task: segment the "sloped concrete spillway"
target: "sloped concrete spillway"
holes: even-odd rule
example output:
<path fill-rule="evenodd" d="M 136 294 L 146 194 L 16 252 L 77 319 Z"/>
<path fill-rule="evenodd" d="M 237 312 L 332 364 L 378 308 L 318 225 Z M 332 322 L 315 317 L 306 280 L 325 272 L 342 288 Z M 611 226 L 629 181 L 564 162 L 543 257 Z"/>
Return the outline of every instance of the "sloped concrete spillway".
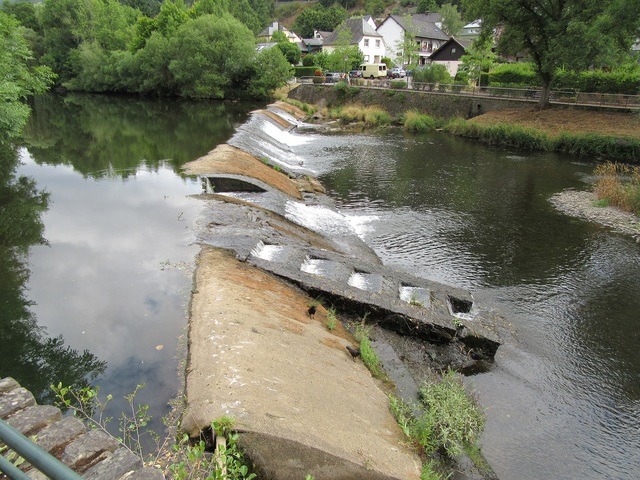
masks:
<path fill-rule="evenodd" d="M 401 396 L 414 397 L 425 365 L 473 370 L 491 363 L 500 342 L 493 329 L 499 318 L 477 307 L 470 292 L 426 280 L 385 266 L 334 207 L 302 160 L 296 157 L 286 143 L 309 141 L 305 136 L 291 133 L 304 114 L 288 104 L 278 103 L 255 113 L 228 144 L 220 146 L 202 158 L 185 166 L 186 173 L 202 176 L 205 204 L 199 237 L 206 248 L 230 252 L 244 267 L 235 266 L 229 258 L 207 250 L 202 254 L 239 271 L 237 277 L 210 268 L 215 279 L 254 285 L 234 297 L 222 284 L 209 288 L 204 277 L 198 272 L 191 313 L 190 360 L 187 376 L 188 411 L 183 424 L 194 433 L 222 414 L 235 415 L 243 431 L 251 432 L 248 450 L 268 478 L 303 478 L 308 473 L 340 479 L 331 468 L 351 473 L 344 478 L 419 478 L 415 457 L 402 446 L 403 439 L 386 407 L 386 396 L 371 380 L 363 366 L 350 360 L 344 347 L 354 341 L 341 327 L 330 333 L 324 325 L 311 322 L 305 305 L 312 299 L 323 299 L 316 316 L 326 318 L 326 307 L 333 306 L 341 317 L 374 324 L 374 342 Z M 274 459 L 273 434 L 287 444 L 287 459 Z M 271 328 L 278 328 L 282 335 L 263 345 Z M 352 399 L 344 411 L 335 407 L 345 395 Z M 284 280 L 284 284 L 267 286 L 267 278 Z M 315 336 L 314 347 L 303 343 L 308 335 Z M 353 367 L 362 377 L 349 383 Z M 247 274 L 243 268 L 253 268 L 266 274 Z M 299 335 L 295 341 L 287 340 L 287 331 Z M 270 392 L 290 392 L 271 400 Z M 261 370 L 272 364 L 269 376 Z M 297 301 L 295 312 L 286 310 Z M 290 401 L 286 412 L 279 407 Z M 292 443 L 305 448 L 290 449 Z"/>

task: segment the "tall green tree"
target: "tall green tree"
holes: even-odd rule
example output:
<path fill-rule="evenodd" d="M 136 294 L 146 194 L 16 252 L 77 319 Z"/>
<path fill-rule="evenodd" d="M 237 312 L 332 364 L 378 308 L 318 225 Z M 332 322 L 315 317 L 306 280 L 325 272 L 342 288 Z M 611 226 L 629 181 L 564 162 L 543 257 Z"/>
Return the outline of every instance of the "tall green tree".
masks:
<path fill-rule="evenodd" d="M 48 67 L 33 66 L 33 56 L 26 42 L 21 33 L 21 27 L 16 19 L 0 11 L 0 144 L 9 141 L 20 133 L 29 115 L 29 108 L 24 101 L 28 96 L 45 91 L 53 81 L 54 76 Z"/>
<path fill-rule="evenodd" d="M 443 30 L 450 36 L 456 36 L 460 31 L 464 25 L 461 15 L 456 6 L 449 3 L 447 3 L 440 6 L 436 11 L 443 16 L 442 25 Z"/>
<path fill-rule="evenodd" d="M 437 8 L 437 5 L 435 0 L 418 0 L 416 3 L 417 7 L 416 8 L 416 12 L 419 13 L 428 13 L 435 12 Z"/>
<path fill-rule="evenodd" d="M 340 23 L 346 19 L 346 10 L 340 6 L 334 5 L 326 9 L 319 5 L 315 7 L 306 9 L 301 12 L 294 22 L 293 30 L 304 38 L 310 38 L 313 34 L 314 30 L 329 31 L 333 31 Z"/>
<path fill-rule="evenodd" d="M 271 48 L 262 51 L 258 53 L 252 65 L 254 72 L 249 81 L 247 90 L 249 95 L 255 98 L 266 98 L 276 89 L 286 84 L 287 80 L 293 76 L 293 70 L 291 65 L 279 49 Z"/>
<path fill-rule="evenodd" d="M 547 107 L 549 100 L 549 88 L 558 68 L 583 69 L 593 66 L 597 67 L 614 64 L 629 54 L 631 46 L 638 35 L 640 24 L 640 11 L 637 0 L 463 0 L 465 11 L 469 18 L 482 18 L 485 31 L 501 28 L 497 47 L 499 52 L 511 54 L 520 53 L 529 55 L 543 84 L 539 107 Z"/>
<path fill-rule="evenodd" d="M 480 77 L 483 72 L 488 72 L 497 63 L 497 55 L 493 50 L 493 35 L 486 31 L 481 35 L 465 50 L 465 54 L 460 59 L 463 65 L 468 73 L 469 77 L 475 84 L 479 85 L 480 81 Z"/>
<path fill-rule="evenodd" d="M 174 77 L 180 96 L 192 98 L 224 98 L 235 76 L 243 72 L 255 56 L 255 45 L 253 36 L 246 26 L 229 14 L 219 17 L 207 15 L 197 18 L 180 27 L 170 42 L 171 60 L 168 68 Z"/>

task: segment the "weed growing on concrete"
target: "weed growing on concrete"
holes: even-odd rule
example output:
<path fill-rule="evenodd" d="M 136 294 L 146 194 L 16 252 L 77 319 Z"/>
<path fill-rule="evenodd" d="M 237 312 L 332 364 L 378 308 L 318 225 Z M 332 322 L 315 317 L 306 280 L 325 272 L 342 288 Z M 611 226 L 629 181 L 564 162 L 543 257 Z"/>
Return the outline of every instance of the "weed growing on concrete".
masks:
<path fill-rule="evenodd" d="M 202 439 L 194 444 L 186 433 L 177 441 L 174 435 L 178 418 L 162 418 L 169 431 L 163 439 L 147 426 L 152 417 L 148 415 L 149 406 L 135 403 L 136 395 L 144 385 L 138 385 L 133 393 L 124 396 L 130 407 L 131 413 L 122 412 L 119 421 L 119 443 L 138 456 L 145 463 L 163 467 L 173 474 L 173 478 L 181 480 L 194 479 L 219 480 L 251 480 L 255 478 L 255 474 L 249 472 L 242 453 L 237 444 L 238 434 L 233 432 L 234 420 L 229 417 L 220 417 L 211 424 L 211 428 L 218 437 L 225 437 L 226 441 L 219 444 L 214 455 L 206 452 L 206 443 Z M 108 403 L 114 398 L 110 393 L 103 401 L 99 396 L 99 387 L 87 387 L 77 390 L 60 384 L 51 386 L 58 400 L 55 405 L 65 410 L 69 410 L 89 427 L 99 429 L 112 436 L 107 427 L 113 418 L 104 416 Z M 155 443 L 155 452 L 146 455 L 143 451 L 143 439 L 147 435 Z"/>
<path fill-rule="evenodd" d="M 356 326 L 354 338 L 360 343 L 360 355 L 364 364 L 369 370 L 374 377 L 381 380 L 386 377 L 379 358 L 377 354 L 371 345 L 371 342 L 368 335 L 371 327 L 364 326 L 364 322 Z"/>
<path fill-rule="evenodd" d="M 300 109 L 309 115 L 313 115 L 317 110 L 317 108 L 313 106 L 303 102 L 293 99 L 289 98 L 285 98 L 284 101 Z"/>
<path fill-rule="evenodd" d="M 206 443 L 202 439 L 193 444 L 188 435 L 184 434 L 180 442 L 173 446 L 181 460 L 179 463 L 174 463 L 169 466 L 169 471 L 173 474 L 173 478 L 180 480 L 202 479 L 209 480 L 251 480 L 257 477 L 254 473 L 250 473 L 242 452 L 237 445 L 238 434 L 232 432 L 234 420 L 229 417 L 222 417 L 212 422 L 211 427 L 218 437 L 225 436 L 226 442 L 218 444 L 213 456 L 206 451 Z"/>
<path fill-rule="evenodd" d="M 484 415 L 475 398 L 467 393 L 459 375 L 450 370 L 443 374 L 438 382 L 425 382 L 420 389 L 420 404 L 412 405 L 390 395 L 390 409 L 402 430 L 426 458 L 432 458 L 424 465 L 422 478 L 431 479 L 441 479 L 440 473 L 444 467 L 433 461 L 433 457 L 437 454 L 446 461 L 466 453 L 480 470 L 490 471 L 490 468 L 482 456 L 477 441 L 484 426 Z"/>
<path fill-rule="evenodd" d="M 327 312 L 327 324 L 326 322 L 327 327 L 330 331 L 334 330 L 336 327 L 337 322 L 336 311 L 334 307 L 331 307 Z"/>

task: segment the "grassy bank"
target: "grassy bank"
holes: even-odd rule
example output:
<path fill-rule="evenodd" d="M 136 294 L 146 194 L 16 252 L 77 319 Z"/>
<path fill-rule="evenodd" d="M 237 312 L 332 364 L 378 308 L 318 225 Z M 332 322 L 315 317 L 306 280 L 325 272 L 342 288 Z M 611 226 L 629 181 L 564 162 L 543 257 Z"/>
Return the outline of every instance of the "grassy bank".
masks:
<path fill-rule="evenodd" d="M 379 106 L 364 106 L 354 102 L 321 110 L 324 116 L 331 119 L 337 119 L 344 123 L 360 122 L 369 127 L 383 126 L 391 124 L 401 125 L 407 130 L 420 132 L 442 129 L 454 135 L 472 139 L 492 145 L 502 145 L 525 150 L 557 152 L 629 163 L 640 163 L 640 115 L 589 111 L 557 110 L 541 111 L 524 109 L 519 111 L 509 110 L 491 112 L 469 120 L 458 118 L 446 120 L 411 110 L 407 110 L 394 118 Z M 304 106 L 305 112 L 311 108 Z"/>

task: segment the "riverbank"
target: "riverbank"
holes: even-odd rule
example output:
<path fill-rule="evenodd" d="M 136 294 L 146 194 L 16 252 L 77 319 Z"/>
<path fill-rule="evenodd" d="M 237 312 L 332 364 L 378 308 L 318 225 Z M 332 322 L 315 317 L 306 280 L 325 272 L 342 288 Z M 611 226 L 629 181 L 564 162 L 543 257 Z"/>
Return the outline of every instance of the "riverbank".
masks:
<path fill-rule="evenodd" d="M 374 106 L 383 111 L 392 119 L 401 124 L 406 113 L 412 112 L 431 117 L 430 128 L 441 128 L 455 135 L 494 145 L 500 145 L 527 150 L 552 151 L 577 155 L 594 159 L 636 163 L 640 161 L 640 115 L 631 110 L 582 106 L 570 106 L 555 104 L 544 110 L 538 110 L 534 104 L 519 100 L 479 98 L 469 96 L 405 90 L 392 90 L 352 87 L 347 90 L 335 87 L 325 87 L 303 84 L 288 92 L 289 98 L 323 108 L 338 109 L 353 105 L 360 109 Z"/>
<path fill-rule="evenodd" d="M 632 236 L 640 244 L 640 218 L 634 214 L 622 211 L 616 207 L 608 206 L 597 206 L 597 196 L 592 192 L 588 191 L 566 190 L 556 194 L 550 198 L 551 203 L 561 211 L 569 215 L 585 219 L 611 228 L 623 234 Z"/>

